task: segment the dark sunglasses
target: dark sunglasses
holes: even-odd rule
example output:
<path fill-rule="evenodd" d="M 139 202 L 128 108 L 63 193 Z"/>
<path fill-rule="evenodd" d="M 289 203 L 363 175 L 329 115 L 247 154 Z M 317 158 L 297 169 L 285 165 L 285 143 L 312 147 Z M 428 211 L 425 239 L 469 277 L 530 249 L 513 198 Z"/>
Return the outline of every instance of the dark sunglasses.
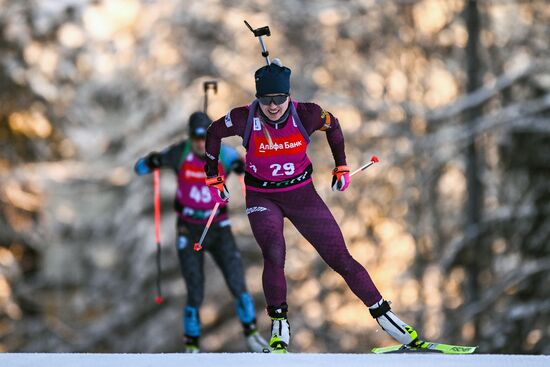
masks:
<path fill-rule="evenodd" d="M 288 96 L 288 95 L 284 94 L 286 95 L 263 96 L 259 96 L 258 98 L 259 102 L 263 105 L 269 105 L 272 103 L 279 105 L 283 104 L 286 100 Z"/>

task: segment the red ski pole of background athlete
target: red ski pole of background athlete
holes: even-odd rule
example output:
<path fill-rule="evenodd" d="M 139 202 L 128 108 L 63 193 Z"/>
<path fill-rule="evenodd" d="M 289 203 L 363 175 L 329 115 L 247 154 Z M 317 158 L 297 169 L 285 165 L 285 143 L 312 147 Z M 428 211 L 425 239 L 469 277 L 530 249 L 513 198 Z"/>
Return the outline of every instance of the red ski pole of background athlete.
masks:
<path fill-rule="evenodd" d="M 155 236 L 157 248 L 156 258 L 157 272 L 156 285 L 157 291 L 157 295 L 154 301 L 158 304 L 161 304 L 163 302 L 163 298 L 161 288 L 161 253 L 160 230 L 160 177 L 159 168 L 153 170 L 154 203 L 154 209 L 155 231 Z"/>

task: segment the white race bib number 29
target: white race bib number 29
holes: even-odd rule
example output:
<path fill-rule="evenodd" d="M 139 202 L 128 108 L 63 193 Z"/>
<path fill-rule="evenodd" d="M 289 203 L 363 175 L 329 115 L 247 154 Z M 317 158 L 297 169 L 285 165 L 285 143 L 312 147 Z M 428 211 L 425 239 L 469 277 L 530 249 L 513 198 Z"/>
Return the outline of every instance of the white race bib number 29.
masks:
<path fill-rule="evenodd" d="M 284 176 L 282 175 L 291 176 L 295 173 L 295 168 L 294 164 L 289 162 L 290 163 L 284 163 L 283 165 L 277 164 L 273 164 L 269 166 L 272 170 L 272 176 Z M 282 170 L 284 172 L 279 172 Z"/>
<path fill-rule="evenodd" d="M 209 188 L 206 186 L 202 186 L 200 189 L 196 186 L 192 186 L 192 187 L 189 194 L 191 199 L 198 203 L 208 203 L 212 200 Z"/>

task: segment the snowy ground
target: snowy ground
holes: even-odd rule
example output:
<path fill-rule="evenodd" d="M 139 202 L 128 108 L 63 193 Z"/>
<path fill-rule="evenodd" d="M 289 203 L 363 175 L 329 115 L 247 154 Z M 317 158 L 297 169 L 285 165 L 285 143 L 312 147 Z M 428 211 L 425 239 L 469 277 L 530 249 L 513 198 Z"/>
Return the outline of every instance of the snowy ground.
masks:
<path fill-rule="evenodd" d="M 0 355 L 0 366 L 5 367 L 219 367 L 280 367 L 284 366 L 293 367 L 313 366 L 318 367 L 393 367 L 397 366 L 416 367 L 519 367 L 550 367 L 550 356 L 518 355 L 479 355 L 453 356 L 427 354 L 387 355 L 361 354 L 294 354 L 282 355 L 239 353 L 209 353 L 193 355 L 179 354 L 88 354 L 6 353 Z"/>

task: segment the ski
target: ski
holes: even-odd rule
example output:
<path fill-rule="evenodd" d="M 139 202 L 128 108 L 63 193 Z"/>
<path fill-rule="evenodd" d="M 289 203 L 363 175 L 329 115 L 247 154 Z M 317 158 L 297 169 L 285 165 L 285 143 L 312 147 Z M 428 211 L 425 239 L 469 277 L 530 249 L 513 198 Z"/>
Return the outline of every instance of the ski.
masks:
<path fill-rule="evenodd" d="M 378 347 L 372 348 L 372 352 L 377 354 L 394 353 L 431 353 L 454 354 L 470 354 L 474 353 L 478 346 L 462 346 L 431 342 L 427 341 L 423 341 L 414 347 L 402 344 L 385 347 Z"/>

